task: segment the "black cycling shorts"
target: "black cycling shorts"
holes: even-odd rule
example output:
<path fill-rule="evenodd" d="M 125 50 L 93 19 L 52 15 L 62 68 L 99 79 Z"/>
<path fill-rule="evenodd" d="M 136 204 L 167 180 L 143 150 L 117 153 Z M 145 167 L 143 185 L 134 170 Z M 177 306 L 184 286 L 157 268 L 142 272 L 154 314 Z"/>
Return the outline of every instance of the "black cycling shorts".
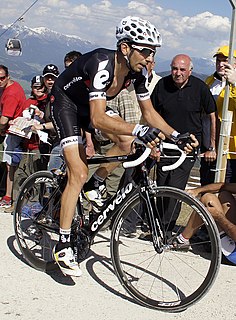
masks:
<path fill-rule="evenodd" d="M 54 86 L 51 93 L 51 112 L 52 120 L 61 141 L 61 147 L 63 148 L 66 146 L 73 144 L 82 144 L 82 137 L 83 133 L 81 129 L 91 132 L 89 110 L 87 116 L 83 116 L 79 115 L 78 109 L 79 107 L 70 99 L 65 94 L 58 86 Z"/>

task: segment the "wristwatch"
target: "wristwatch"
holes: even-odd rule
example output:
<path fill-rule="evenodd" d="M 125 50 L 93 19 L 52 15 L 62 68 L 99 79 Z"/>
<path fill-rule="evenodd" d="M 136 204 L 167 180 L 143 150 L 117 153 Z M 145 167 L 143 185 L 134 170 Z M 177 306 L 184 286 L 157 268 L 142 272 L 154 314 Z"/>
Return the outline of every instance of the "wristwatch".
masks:
<path fill-rule="evenodd" d="M 209 151 L 214 151 L 212 152 L 216 151 L 214 147 L 210 147 L 206 150 Z"/>

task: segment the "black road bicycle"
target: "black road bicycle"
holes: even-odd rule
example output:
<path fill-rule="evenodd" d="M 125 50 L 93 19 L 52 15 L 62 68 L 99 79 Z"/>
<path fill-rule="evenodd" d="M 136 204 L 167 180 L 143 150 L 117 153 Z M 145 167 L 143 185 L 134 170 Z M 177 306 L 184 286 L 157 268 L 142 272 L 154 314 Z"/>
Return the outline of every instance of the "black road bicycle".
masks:
<path fill-rule="evenodd" d="M 89 159 L 87 163 L 101 163 L 115 161 L 122 162 L 125 168 L 134 167 L 132 177 L 123 183 L 115 195 L 109 199 L 104 208 L 96 214 L 86 219 L 80 195 L 78 202 L 72 226 L 72 243 L 78 262 L 83 261 L 86 257 L 94 238 L 105 224 L 112 218 L 110 246 L 112 261 L 115 272 L 122 285 L 131 296 L 142 305 L 159 310 L 173 312 L 183 310 L 199 300 L 206 293 L 213 283 L 218 271 L 221 260 L 221 253 L 217 228 L 212 218 L 200 201 L 181 190 L 170 187 L 159 187 L 150 179 L 146 159 L 150 153 L 150 149 L 143 150 L 143 146 L 139 146 L 134 154 L 126 156 L 108 157 L 98 157 Z M 66 170 L 54 173 L 46 171 L 37 172 L 28 177 L 21 187 L 14 213 L 14 225 L 17 242 L 24 258 L 33 267 L 44 272 L 56 268 L 56 264 L 52 259 L 52 250 L 59 237 L 59 223 L 60 199 L 66 183 Z M 173 246 L 162 223 L 162 218 L 165 213 L 166 204 L 171 200 L 181 208 L 174 232 L 179 233 L 187 223 L 189 218 L 193 211 L 203 220 L 204 237 L 197 233 L 191 240 L 191 245 L 187 253 Z M 185 154 L 174 145 L 163 143 L 164 148 L 176 148 L 182 153 L 175 165 L 163 170 L 175 169 L 185 158 Z M 131 238 L 126 235 L 130 221 L 135 222 L 137 236 Z"/>

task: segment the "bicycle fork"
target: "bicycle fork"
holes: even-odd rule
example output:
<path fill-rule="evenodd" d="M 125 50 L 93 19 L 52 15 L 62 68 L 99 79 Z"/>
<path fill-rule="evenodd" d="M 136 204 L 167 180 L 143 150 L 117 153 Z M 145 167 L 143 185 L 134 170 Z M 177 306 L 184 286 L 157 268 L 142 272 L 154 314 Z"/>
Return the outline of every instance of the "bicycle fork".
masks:
<path fill-rule="evenodd" d="M 162 253 L 164 249 L 163 248 L 162 242 L 161 239 L 163 239 L 163 233 L 158 219 L 154 214 L 152 204 L 150 200 L 149 193 L 146 187 L 144 193 L 143 197 L 146 203 L 147 212 L 148 218 L 150 225 L 152 233 L 153 243 L 155 250 L 158 253 Z"/>

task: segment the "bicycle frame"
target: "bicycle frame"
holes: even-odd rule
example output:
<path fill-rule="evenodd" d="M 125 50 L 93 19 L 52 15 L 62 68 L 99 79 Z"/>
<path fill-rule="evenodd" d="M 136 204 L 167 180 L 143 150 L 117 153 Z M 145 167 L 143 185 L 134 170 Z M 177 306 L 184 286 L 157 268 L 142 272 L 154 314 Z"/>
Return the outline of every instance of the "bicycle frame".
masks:
<path fill-rule="evenodd" d="M 88 159 L 88 164 L 95 164 L 115 162 L 124 162 L 123 165 L 125 169 L 132 167 L 134 167 L 134 177 L 136 174 L 137 185 L 133 180 L 124 185 L 122 185 L 113 197 L 109 199 L 102 211 L 96 214 L 91 222 L 87 225 L 83 226 L 88 236 L 93 239 L 106 223 L 117 214 L 120 208 L 137 192 L 141 193 L 146 205 L 148 212 L 148 216 L 150 223 L 150 227 L 152 228 L 154 235 L 154 245 L 157 251 L 161 252 L 160 248 L 158 235 L 162 233 L 159 222 L 155 223 L 157 219 L 154 216 L 147 189 L 149 187 L 151 180 L 148 176 L 148 170 L 146 160 L 151 150 L 146 148 L 144 152 L 140 152 L 140 156 L 137 160 L 137 150 L 136 154 L 120 156 L 102 157 L 97 157 Z M 173 164 L 169 166 L 163 167 L 163 170 L 171 170 L 179 166 L 183 162 L 186 157 L 186 154 L 174 145 L 169 143 L 163 143 L 159 146 L 162 153 L 164 148 L 179 150 L 181 154 L 180 158 Z M 159 230 L 155 230 L 157 225 Z M 137 166 L 138 159 L 140 160 Z"/>
<path fill-rule="evenodd" d="M 153 231 L 154 237 L 154 245 L 157 252 L 161 252 L 159 241 L 159 236 L 163 234 L 158 220 L 154 216 L 151 203 L 150 202 L 148 189 L 152 183 L 151 179 L 148 176 L 148 169 L 146 161 L 151 149 L 145 149 L 145 153 L 140 149 L 133 154 L 129 155 L 104 157 L 106 156 L 96 157 L 88 159 L 88 164 L 96 164 L 116 162 L 123 163 L 124 168 L 134 167 L 133 178 L 123 185 L 121 185 L 115 195 L 110 198 L 100 212 L 94 214 L 91 221 L 88 223 L 84 223 L 80 224 L 80 229 L 85 231 L 86 237 L 87 235 L 91 241 L 109 220 L 115 217 L 119 211 L 121 207 L 125 206 L 128 202 L 136 193 L 140 193 L 140 195 L 143 199 L 146 205 L 150 226 Z M 77 215 L 79 218 L 83 218 L 83 208 L 82 197 L 79 197 L 77 204 Z M 176 166 L 179 166 L 180 161 L 187 156 L 182 152 L 181 159 L 176 160 Z M 176 149 L 176 146 L 168 143 L 164 143 L 169 148 Z M 44 228 L 52 230 L 55 229 L 48 226 Z M 173 163 L 169 168 L 172 171 Z M 135 161 L 139 160 L 138 166 Z M 137 160 L 137 154 L 139 157 Z M 168 170 L 168 167 L 164 169 Z M 126 174 L 125 170 L 124 176 Z"/>
<path fill-rule="evenodd" d="M 104 208 L 99 213 L 95 213 L 92 220 L 89 224 L 85 225 L 81 228 L 86 230 L 86 233 L 92 240 L 106 223 L 115 216 L 118 212 L 121 206 L 125 205 L 132 196 L 138 192 L 142 192 L 142 196 L 146 199 L 148 194 L 149 193 L 145 192 L 150 180 L 147 174 L 147 168 L 144 163 L 137 167 L 136 166 L 133 176 L 138 175 L 141 180 L 139 184 L 135 184 L 133 180 L 128 182 L 123 185 L 117 190 L 116 194 L 111 197 L 106 203 Z M 120 162 L 125 160 L 128 161 L 132 160 L 134 158 L 133 154 L 128 156 L 116 156 L 91 159 L 88 159 L 88 164 L 93 164 L 104 163 L 104 159 L 107 162 Z M 81 216 L 82 212 L 79 213 Z M 124 175 L 127 173 L 125 171 Z"/>

